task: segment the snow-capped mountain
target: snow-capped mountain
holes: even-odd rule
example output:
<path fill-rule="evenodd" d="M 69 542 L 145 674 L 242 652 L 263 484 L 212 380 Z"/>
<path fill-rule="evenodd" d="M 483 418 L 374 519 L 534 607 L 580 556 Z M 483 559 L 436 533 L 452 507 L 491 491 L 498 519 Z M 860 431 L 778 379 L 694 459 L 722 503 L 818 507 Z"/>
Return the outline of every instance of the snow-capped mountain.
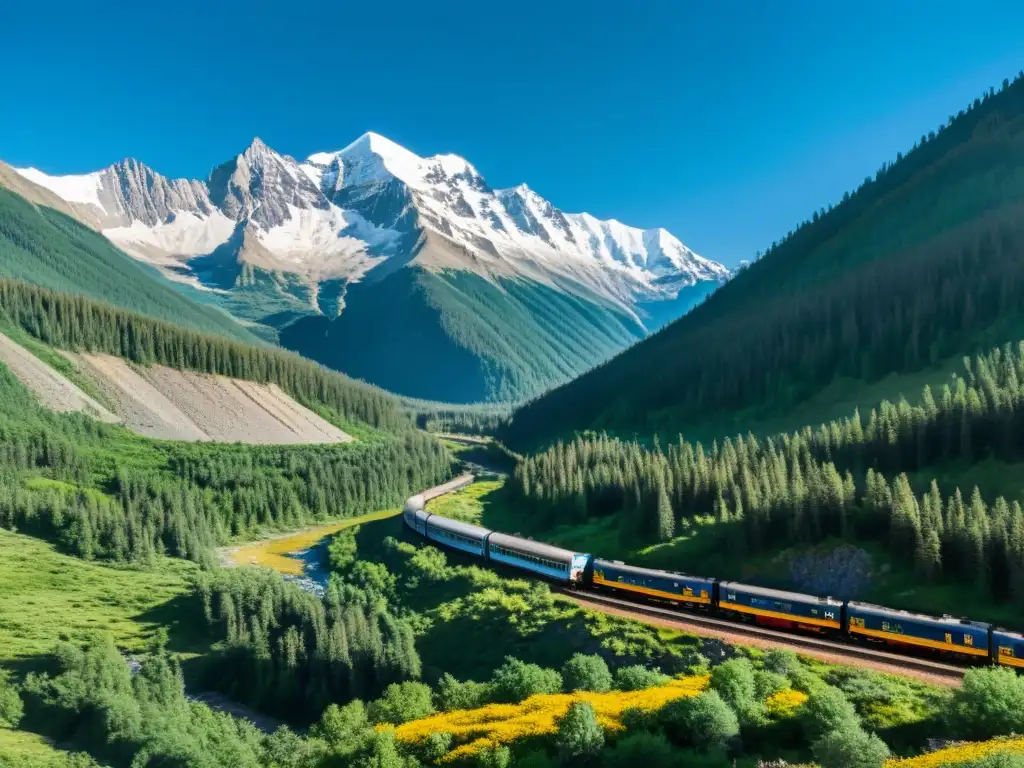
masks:
<path fill-rule="evenodd" d="M 86 175 L 50 176 L 30 167 L 17 173 L 61 198 L 74 215 L 134 257 L 157 267 L 169 278 L 203 290 L 226 310 L 276 336 L 285 346 L 396 391 L 434 399 L 511 399 L 527 396 L 579 373 L 681 314 L 730 275 L 726 267 L 697 255 L 665 229 L 641 229 L 586 214 L 566 214 L 525 185 L 494 190 L 470 162 L 453 154 L 423 158 L 377 134 L 367 133 L 339 151 L 315 153 L 303 161 L 278 153 L 257 138 L 240 154 L 213 169 L 207 180 L 170 179 L 132 158 Z M 456 360 L 473 386 L 452 395 L 447 376 L 430 385 L 422 374 L 411 383 L 406 370 L 381 362 L 416 354 L 430 347 L 434 358 Z M 376 357 L 362 354 L 368 344 Z"/>
<path fill-rule="evenodd" d="M 680 288 L 704 281 L 723 281 L 729 274 L 724 267 L 694 253 L 664 229 L 639 230 L 614 220 L 601 221 L 587 214 L 565 214 L 525 185 L 495 191 L 469 162 L 453 154 L 422 158 L 377 134 L 367 133 L 340 151 L 313 154 L 304 163 L 278 153 L 257 139 L 242 153 L 214 169 L 206 181 L 167 178 L 132 158 L 97 172 L 78 176 L 49 176 L 31 167 L 18 172 L 62 197 L 91 224 L 132 255 L 204 283 L 189 262 L 229 247 L 238 262 L 316 282 L 337 277 L 357 282 L 372 268 L 393 259 L 399 267 L 413 262 L 428 269 L 459 269 L 487 277 L 520 277 L 578 293 L 594 293 L 628 310 L 637 302 L 675 297 Z"/>

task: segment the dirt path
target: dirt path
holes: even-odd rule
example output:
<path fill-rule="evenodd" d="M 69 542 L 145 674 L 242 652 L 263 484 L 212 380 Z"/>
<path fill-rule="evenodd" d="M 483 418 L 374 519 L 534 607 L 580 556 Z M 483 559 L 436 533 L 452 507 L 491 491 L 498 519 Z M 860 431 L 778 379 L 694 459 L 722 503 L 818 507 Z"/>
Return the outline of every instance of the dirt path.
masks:
<path fill-rule="evenodd" d="M 6 335 L 0 334 L 0 361 L 8 366 L 16 377 L 37 396 L 43 406 L 59 412 L 83 412 L 99 420 L 113 423 L 118 421 L 117 417 L 61 374 L 37 358 L 27 350 L 9 339 Z"/>

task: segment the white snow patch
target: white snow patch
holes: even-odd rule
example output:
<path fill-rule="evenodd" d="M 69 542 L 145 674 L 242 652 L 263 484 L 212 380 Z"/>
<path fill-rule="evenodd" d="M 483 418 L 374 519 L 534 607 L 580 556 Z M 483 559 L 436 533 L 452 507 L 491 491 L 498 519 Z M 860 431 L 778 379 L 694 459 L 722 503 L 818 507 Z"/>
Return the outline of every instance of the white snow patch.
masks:
<path fill-rule="evenodd" d="M 217 210 L 206 218 L 190 212 L 178 212 L 170 222 L 163 222 L 152 228 L 138 221 L 133 221 L 130 226 L 106 229 L 102 233 L 114 242 L 127 250 L 138 252 L 141 247 L 156 249 L 169 255 L 190 257 L 210 253 L 229 239 L 235 227 L 235 222 Z"/>
<path fill-rule="evenodd" d="M 95 172 L 83 175 L 51 176 L 33 168 L 15 169 L 19 174 L 31 181 L 50 190 L 69 203 L 91 204 L 103 210 L 99 198 L 99 191 L 101 183 L 102 172 Z"/>

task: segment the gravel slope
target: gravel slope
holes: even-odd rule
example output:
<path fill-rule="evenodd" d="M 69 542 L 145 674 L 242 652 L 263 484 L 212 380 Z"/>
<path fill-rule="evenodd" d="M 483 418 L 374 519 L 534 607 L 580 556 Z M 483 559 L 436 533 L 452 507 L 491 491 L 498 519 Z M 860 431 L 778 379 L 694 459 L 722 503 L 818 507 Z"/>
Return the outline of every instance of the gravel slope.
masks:
<path fill-rule="evenodd" d="M 352 438 L 311 411 L 298 404 L 276 386 L 178 370 L 162 366 L 136 367 L 119 358 L 106 354 L 73 354 L 80 368 L 89 374 L 104 391 L 127 426 L 140 434 L 161 439 L 272 444 L 326 443 L 349 442 Z"/>
<path fill-rule="evenodd" d="M 84 412 L 100 420 L 112 423 L 118 421 L 117 417 L 61 374 L 44 363 L 23 347 L 10 340 L 7 336 L 0 334 L 0 361 L 8 366 L 17 378 L 36 395 L 43 405 L 58 412 Z"/>

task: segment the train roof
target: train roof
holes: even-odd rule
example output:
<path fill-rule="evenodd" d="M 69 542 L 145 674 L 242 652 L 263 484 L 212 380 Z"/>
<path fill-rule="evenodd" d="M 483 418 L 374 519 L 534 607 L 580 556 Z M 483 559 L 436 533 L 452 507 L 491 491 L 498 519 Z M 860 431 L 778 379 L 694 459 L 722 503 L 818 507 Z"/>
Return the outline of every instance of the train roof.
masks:
<path fill-rule="evenodd" d="M 515 549 L 524 553 L 555 560 L 570 562 L 574 556 L 584 554 L 527 539 L 498 532 L 493 532 L 489 540 L 490 544 Z"/>
<path fill-rule="evenodd" d="M 993 627 L 993 634 L 997 634 L 1001 636 L 1011 638 L 1015 640 L 1024 641 L 1024 633 L 1017 632 L 1002 628 Z"/>
<path fill-rule="evenodd" d="M 695 579 L 710 582 L 714 582 L 715 578 L 697 576 L 678 572 L 638 567 L 621 562 L 595 558 L 594 561 L 595 567 L 599 564 L 606 565 L 619 570 L 637 575 L 648 575 L 666 578 L 682 578 Z"/>
<path fill-rule="evenodd" d="M 426 522 L 427 526 L 431 526 L 469 537 L 482 539 L 492 532 L 489 529 L 476 525 L 455 520 L 434 514 L 430 514 Z"/>
<path fill-rule="evenodd" d="M 737 582 L 720 581 L 719 586 L 720 590 L 731 589 L 780 600 L 800 601 L 831 605 L 842 605 L 842 601 L 831 597 L 821 596 L 767 588 L 749 585 Z"/>
<path fill-rule="evenodd" d="M 416 509 L 423 509 L 425 505 L 425 500 L 422 494 L 418 494 L 408 498 L 404 506 L 404 511 L 412 511 Z"/>
<path fill-rule="evenodd" d="M 926 614 L 915 613 L 862 602 L 850 601 L 848 607 L 859 612 L 884 617 L 899 617 L 913 619 L 917 621 L 945 626 L 953 625 L 974 627 L 980 629 L 989 629 L 993 625 L 983 622 L 978 622 L 951 616 L 938 617 Z"/>

